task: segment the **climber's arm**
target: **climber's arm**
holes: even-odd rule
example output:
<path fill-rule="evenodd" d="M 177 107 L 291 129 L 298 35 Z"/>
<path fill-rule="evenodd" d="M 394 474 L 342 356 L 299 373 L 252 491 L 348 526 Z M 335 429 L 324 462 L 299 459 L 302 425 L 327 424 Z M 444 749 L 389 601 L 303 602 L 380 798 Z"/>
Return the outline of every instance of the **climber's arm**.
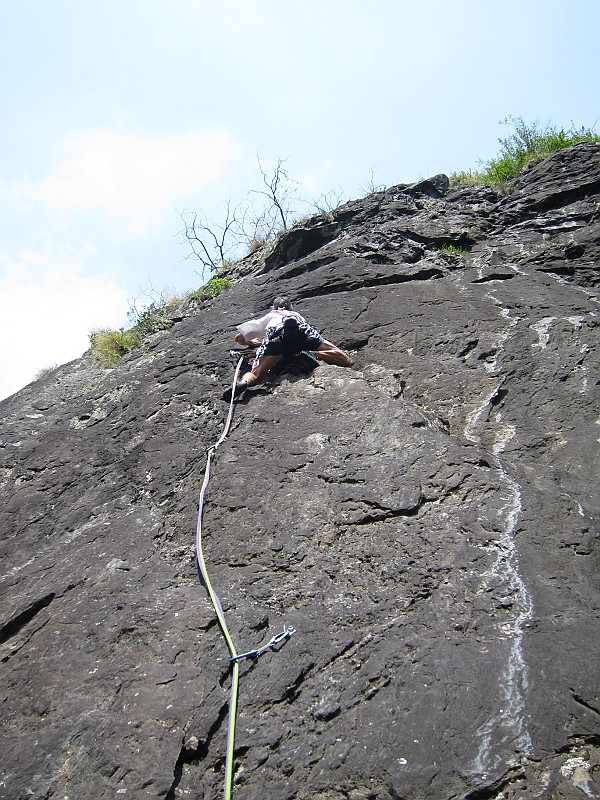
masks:
<path fill-rule="evenodd" d="M 318 359 L 326 363 L 340 366 L 349 367 L 352 365 L 352 360 L 348 354 L 327 340 L 323 340 L 315 352 L 313 351 Z"/>

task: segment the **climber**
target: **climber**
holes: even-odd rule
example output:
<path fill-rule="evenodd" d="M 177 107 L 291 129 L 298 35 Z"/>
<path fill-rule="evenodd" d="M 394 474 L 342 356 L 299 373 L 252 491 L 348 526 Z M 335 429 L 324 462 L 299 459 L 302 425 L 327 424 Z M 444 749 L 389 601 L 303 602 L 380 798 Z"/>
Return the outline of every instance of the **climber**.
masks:
<path fill-rule="evenodd" d="M 234 396 L 238 397 L 248 388 L 260 382 L 266 375 L 283 357 L 306 352 L 312 357 L 325 363 L 348 367 L 353 363 L 348 354 L 327 340 L 299 314 L 292 309 L 292 304 L 287 296 L 275 297 L 271 311 L 258 319 L 254 319 L 237 326 L 236 343 L 246 347 L 258 347 L 251 371 L 245 373 L 235 387 Z M 231 401 L 232 389 L 228 389 L 223 395 L 223 399 Z"/>

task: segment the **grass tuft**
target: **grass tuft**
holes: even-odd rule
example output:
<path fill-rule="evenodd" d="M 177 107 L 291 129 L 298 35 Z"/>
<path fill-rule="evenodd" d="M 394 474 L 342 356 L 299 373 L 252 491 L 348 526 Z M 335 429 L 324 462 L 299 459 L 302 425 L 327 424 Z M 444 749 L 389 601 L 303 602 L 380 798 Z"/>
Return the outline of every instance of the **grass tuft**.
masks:
<path fill-rule="evenodd" d="M 463 256 L 467 255 L 468 251 L 460 247 L 451 244 L 441 245 L 440 250 L 443 252 L 451 253 L 456 255 Z"/>
<path fill-rule="evenodd" d="M 233 286 L 233 282 L 230 280 L 224 277 L 215 276 L 210 280 L 204 286 L 188 295 L 188 298 L 202 301 L 216 298 L 220 294 Z"/>
<path fill-rule="evenodd" d="M 133 324 L 131 330 L 135 330 L 140 335 L 141 339 L 163 330 L 169 329 L 173 324 L 168 312 L 170 306 L 176 306 L 178 301 L 175 297 L 172 301 L 168 302 L 162 299 L 157 302 L 153 301 L 144 309 L 139 311 L 133 305 L 128 314 L 128 317 Z"/>
<path fill-rule="evenodd" d="M 39 380 L 51 374 L 58 368 L 59 364 L 54 364 L 49 366 L 42 368 L 37 371 L 34 376 L 34 380 Z"/>
<path fill-rule="evenodd" d="M 120 361 L 123 356 L 141 344 L 142 337 L 139 331 L 134 328 L 127 330 L 122 330 L 116 331 L 108 329 L 100 329 L 93 331 L 90 335 L 91 354 L 94 361 L 101 366 L 106 367 L 113 367 Z"/>

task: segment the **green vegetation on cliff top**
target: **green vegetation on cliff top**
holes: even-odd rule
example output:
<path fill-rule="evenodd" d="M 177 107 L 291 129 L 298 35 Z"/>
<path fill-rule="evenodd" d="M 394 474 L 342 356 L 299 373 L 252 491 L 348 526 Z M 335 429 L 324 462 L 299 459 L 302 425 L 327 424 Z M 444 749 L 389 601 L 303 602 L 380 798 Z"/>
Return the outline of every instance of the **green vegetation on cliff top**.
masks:
<path fill-rule="evenodd" d="M 572 124 L 568 130 L 559 129 L 549 124 L 542 126 L 538 121 L 528 124 L 520 117 L 509 117 L 500 124 L 512 125 L 515 131 L 508 137 L 499 139 L 500 151 L 498 156 L 482 164 L 480 170 L 455 172 L 449 177 L 452 185 L 486 185 L 495 186 L 502 185 L 519 175 L 532 161 L 546 157 L 559 150 L 567 148 L 583 142 L 600 142 L 600 135 L 596 134 L 593 129 L 583 127 L 577 128 Z"/>

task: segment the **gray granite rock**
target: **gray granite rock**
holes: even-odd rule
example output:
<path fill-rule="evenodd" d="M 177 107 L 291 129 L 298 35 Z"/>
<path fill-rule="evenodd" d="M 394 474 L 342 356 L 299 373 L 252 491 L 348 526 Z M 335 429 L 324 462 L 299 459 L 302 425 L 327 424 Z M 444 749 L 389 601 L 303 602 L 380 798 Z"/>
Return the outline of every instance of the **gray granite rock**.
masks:
<path fill-rule="evenodd" d="M 257 647 L 288 625 L 296 635 L 258 659 L 242 662 L 234 796 L 248 800 L 339 800 L 575 798 L 600 796 L 598 525 L 599 382 L 600 146 L 583 144 L 533 165 L 503 193 L 486 188 L 451 189 L 445 176 L 395 187 L 345 205 L 284 234 L 272 248 L 234 266 L 235 286 L 215 299 L 178 311 L 172 329 L 156 334 L 112 371 L 99 369 L 84 355 L 0 404 L 0 523 L 1 527 L 0 686 L 2 709 L 0 798 L 7 800 L 221 797 L 229 684 L 228 652 L 195 564 L 194 536 L 205 449 L 218 438 L 227 408 L 219 397 L 234 373 L 228 351 L 236 324 L 269 306 L 274 294 L 289 293 L 299 309 L 332 340 L 353 352 L 354 368 L 290 366 L 238 402 L 230 436 L 215 455 L 204 515 L 205 556 L 239 653 Z"/>

